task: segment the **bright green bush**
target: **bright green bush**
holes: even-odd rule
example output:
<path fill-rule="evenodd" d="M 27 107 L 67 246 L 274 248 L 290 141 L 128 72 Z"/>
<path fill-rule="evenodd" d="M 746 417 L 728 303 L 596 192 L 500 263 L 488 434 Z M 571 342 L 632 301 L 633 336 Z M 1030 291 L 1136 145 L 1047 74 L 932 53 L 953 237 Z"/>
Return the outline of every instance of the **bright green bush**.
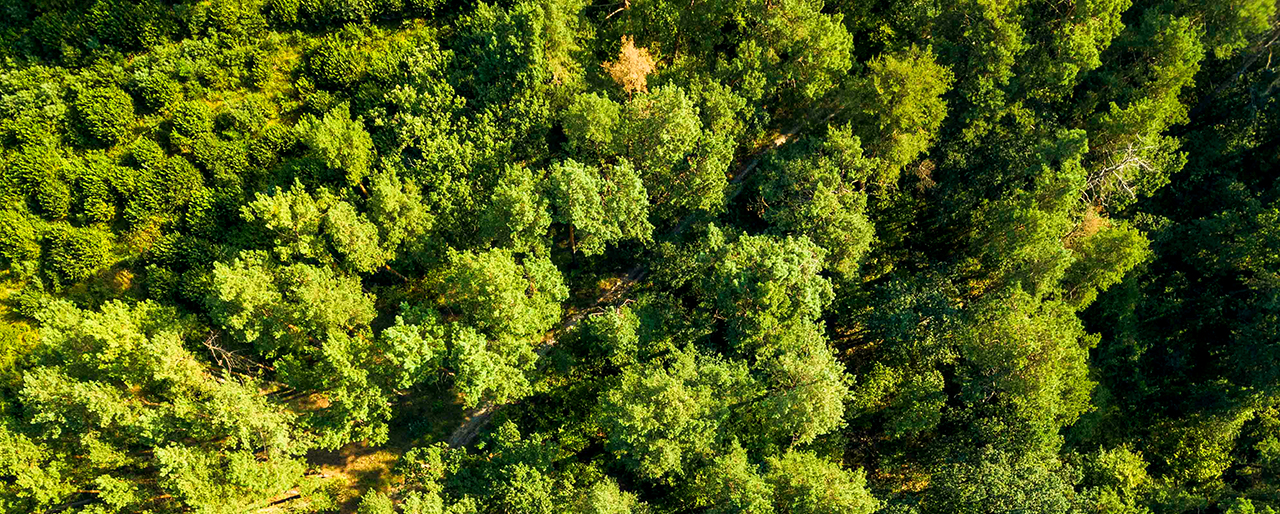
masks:
<path fill-rule="evenodd" d="M 64 220 L 69 214 L 72 201 L 70 186 L 61 179 L 52 176 L 48 176 L 36 184 L 35 200 L 43 215 L 49 220 Z"/>
<path fill-rule="evenodd" d="M 237 37 L 251 36 L 260 34 L 266 27 L 266 21 L 261 12 L 258 2 L 249 0 L 214 0 L 197 4 L 189 16 L 188 24 L 193 32 L 208 35 L 228 34 Z"/>
<path fill-rule="evenodd" d="M 334 88 L 347 88 L 362 78 L 366 72 L 368 59 L 359 51 L 357 43 L 336 33 L 324 38 L 309 52 L 307 60 L 310 75 L 316 79 L 319 85 Z"/>
<path fill-rule="evenodd" d="M 157 169 L 165 164 L 167 157 L 160 145 L 150 138 L 144 137 L 136 140 L 130 147 L 130 156 L 139 167 L 146 169 Z"/>
<path fill-rule="evenodd" d="M 25 116 L 9 120 L 1 125 L 14 139 L 17 143 L 24 146 L 45 145 L 52 143 L 57 137 L 56 130 L 49 121 L 41 119 L 35 116 Z"/>
<path fill-rule="evenodd" d="M 97 0 L 89 10 L 86 17 L 86 23 L 101 41 L 125 50 L 138 50 L 154 46 L 177 30 L 177 25 L 172 17 L 174 11 L 154 1 L 146 0 L 135 2 L 124 0 Z"/>
<path fill-rule="evenodd" d="M 301 0 L 266 0 L 264 3 L 264 11 L 268 21 L 275 25 L 284 26 L 291 26 L 298 23 L 300 14 L 301 4 Z"/>
<path fill-rule="evenodd" d="M 75 228 L 64 224 L 53 226 L 49 231 L 45 268 L 54 280 L 65 285 L 76 283 L 86 279 L 110 263 L 110 242 L 107 234 L 97 230 Z"/>
<path fill-rule="evenodd" d="M 114 220 L 116 213 L 116 199 L 115 194 L 118 189 L 116 182 L 120 173 L 118 166 L 103 154 L 92 154 L 77 162 L 74 168 L 75 197 L 78 208 L 77 214 L 89 223 L 102 223 Z"/>
<path fill-rule="evenodd" d="M 178 133 L 190 137 L 207 133 L 213 130 L 213 113 L 206 102 L 198 100 L 192 100 L 182 103 L 175 111 L 172 118 L 173 127 Z"/>
<path fill-rule="evenodd" d="M 126 140 L 134 123 L 134 108 L 132 98 L 121 89 L 109 86 L 84 89 L 76 94 L 75 105 L 87 133 L 103 145 L 113 146 Z"/>
<path fill-rule="evenodd" d="M 252 88 L 262 89 L 268 85 L 272 76 L 272 68 L 273 64 L 269 55 L 260 51 L 254 53 L 250 59 L 248 74 L 248 83 Z"/>
<path fill-rule="evenodd" d="M 227 110 L 217 118 L 217 126 L 223 134 L 229 133 L 237 137 L 245 137 L 253 135 L 264 127 L 271 112 L 265 100 L 260 95 L 250 95 L 241 100 L 227 105 Z"/>
<path fill-rule="evenodd" d="M 7 164 L 4 171 L 6 186 L 9 190 L 6 196 L 14 196 L 16 200 L 38 190 L 41 184 L 50 180 L 60 180 L 65 161 L 59 151 L 54 146 L 42 144 L 24 146 Z"/>
<path fill-rule="evenodd" d="M 197 164 L 207 171 L 214 184 L 238 184 L 241 178 L 249 169 L 248 150 L 245 144 L 240 141 L 225 141 L 212 137 L 201 138 L 195 145 L 193 155 Z"/>
<path fill-rule="evenodd" d="M 36 228 L 28 217 L 18 212 L 8 210 L 0 211 L 0 266 L 9 267 L 18 262 L 39 258 L 40 250 L 38 232 Z"/>
<path fill-rule="evenodd" d="M 367 22 L 378 14 L 381 6 L 379 0 L 325 0 L 324 4 L 327 17 L 331 23 L 337 24 L 355 22 Z"/>
<path fill-rule="evenodd" d="M 141 99 L 145 108 L 152 112 L 162 111 L 172 107 L 179 99 L 181 95 L 181 86 L 165 72 L 153 71 L 146 73 L 138 73 L 134 78 L 133 88 Z"/>

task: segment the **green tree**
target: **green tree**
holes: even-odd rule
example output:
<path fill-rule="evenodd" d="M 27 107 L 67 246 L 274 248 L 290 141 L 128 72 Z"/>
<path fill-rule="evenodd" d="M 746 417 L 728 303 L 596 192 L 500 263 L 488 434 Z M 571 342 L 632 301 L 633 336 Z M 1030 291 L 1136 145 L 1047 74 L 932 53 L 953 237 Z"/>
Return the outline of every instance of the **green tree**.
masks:
<path fill-rule="evenodd" d="M 947 465 L 933 476 L 933 482 L 921 505 L 921 512 L 947 512 L 970 513 L 1019 510 L 1038 513 L 1065 513 L 1071 511 L 1070 499 L 1073 493 L 1071 485 L 1051 468 L 1040 462 L 1017 462 L 1006 455 L 995 453 L 975 463 L 960 463 Z"/>
<path fill-rule="evenodd" d="M 758 185 L 763 218 L 780 234 L 806 236 L 828 252 L 828 267 L 844 275 L 851 275 L 857 272 L 861 259 L 867 252 L 874 238 L 874 228 L 866 214 L 867 196 L 865 192 L 866 182 L 875 169 L 875 160 L 864 158 L 859 139 L 846 127 L 829 127 L 827 138 L 820 144 L 810 142 L 808 152 L 802 150 L 763 165 Z"/>
<path fill-rule="evenodd" d="M 769 338 L 799 323 L 818 321 L 834 294 L 829 280 L 821 275 L 826 251 L 804 237 L 741 236 L 737 241 L 703 254 L 711 268 L 700 288 L 708 308 L 719 312 L 722 319 L 727 319 L 728 337 L 735 344 L 749 351 L 764 345 Z"/>
<path fill-rule="evenodd" d="M 1204 56 L 1204 48 L 1189 19 L 1149 9 L 1143 12 L 1140 24 L 1128 26 L 1120 35 L 1111 50 L 1116 60 L 1099 70 L 1099 79 L 1116 84 L 1103 90 L 1113 94 L 1107 103 L 1097 94 L 1086 97 L 1086 107 L 1098 110 L 1089 120 L 1090 138 L 1089 178 L 1088 185 L 1092 196 L 1125 205 L 1138 195 L 1146 195 L 1169 181 L 1168 176 L 1182 167 L 1185 159 L 1174 152 L 1178 141 L 1163 134 L 1167 127 L 1186 120 L 1187 106 L 1181 102 L 1181 91 L 1191 84 Z M 1144 62 L 1137 70 L 1129 68 L 1129 62 Z"/>
<path fill-rule="evenodd" d="M 468 407 L 474 407 L 488 402 L 500 404 L 519 399 L 531 393 L 532 387 L 526 376 L 532 370 L 537 357 L 530 341 L 504 335 L 491 339 L 469 327 L 455 327 L 451 338 L 452 350 L 450 357 L 451 368 L 456 369 L 455 385 Z"/>
<path fill-rule="evenodd" d="M 943 97 L 953 84 L 953 73 L 946 67 L 937 63 L 932 48 L 921 49 L 913 46 L 906 51 L 878 56 L 868 64 L 866 74 L 856 86 L 852 127 L 857 127 L 857 135 L 865 146 L 866 156 L 877 164 L 872 178 L 882 183 L 894 183 L 903 168 L 925 152 L 931 146 L 948 111 L 948 103 Z"/>
<path fill-rule="evenodd" d="M 766 378 L 767 391 L 757 407 L 757 415 L 764 428 L 758 432 L 792 444 L 808 444 L 820 436 L 833 432 L 844 425 L 845 404 L 850 398 L 848 377 L 825 338 L 820 325 L 806 322 L 794 323 L 781 334 L 772 338 L 756 355 L 755 370 Z"/>
<path fill-rule="evenodd" d="M 254 201 L 241 208 L 244 221 L 261 226 L 272 238 L 273 252 L 278 259 L 286 262 L 294 260 L 327 263 L 337 262 L 354 272 L 368 273 L 383 267 L 395 254 L 383 244 L 381 233 L 386 232 L 404 238 L 397 230 L 411 231 L 421 233 L 422 213 L 406 212 L 405 226 L 385 226 L 381 229 L 349 203 L 339 199 L 326 189 L 322 189 L 314 197 L 296 180 L 292 188 L 269 195 L 258 193 Z M 395 222 L 400 220 L 384 210 L 389 206 L 380 203 L 377 207 L 383 220 Z"/>
<path fill-rule="evenodd" d="M 606 478 L 595 483 L 585 490 L 581 492 L 574 506 L 575 512 L 581 512 L 585 514 L 640 514 L 650 511 L 645 503 L 637 500 L 636 495 L 621 489 L 614 480 Z"/>
<path fill-rule="evenodd" d="M 450 329 L 450 367 L 456 371 L 455 385 L 464 396 L 466 405 L 473 406 L 486 402 L 502 403 L 527 395 L 531 390 L 527 376 L 538 356 L 534 351 L 534 343 L 560 319 L 560 302 L 567 298 L 568 292 L 555 265 L 547 258 L 529 255 L 518 261 L 510 250 L 494 249 L 482 253 L 458 252 L 450 254 L 447 269 L 438 287 L 446 308 L 463 313 Z"/>
<path fill-rule="evenodd" d="M 401 248 L 413 248 L 421 244 L 420 239 L 434 227 L 434 216 L 425 209 L 420 187 L 413 182 L 400 179 L 393 171 L 374 173 L 369 190 L 368 219 L 377 227 L 384 250 L 390 256 L 396 256 Z"/>
<path fill-rule="evenodd" d="M 6 210 L 0 212 L 0 259 L 6 269 L 17 269 L 25 262 L 37 259 L 40 253 L 40 249 L 37 228 L 28 217 L 14 211 Z"/>
<path fill-rule="evenodd" d="M 295 415 L 265 400 L 252 377 L 213 370 L 184 347 L 185 331 L 193 328 L 168 308 L 146 302 L 133 306 L 111 301 L 99 311 L 82 311 L 64 302 L 45 303 L 41 312 L 41 340 L 35 365 L 25 372 L 18 400 L 23 410 L 22 421 L 0 428 L 14 454 L 4 472 L 17 481 L 5 490 L 5 503 L 40 510 L 71 500 L 76 490 L 94 490 L 93 503 L 109 512 L 184 507 L 203 512 L 223 512 L 263 504 L 301 480 L 304 466 L 298 456 L 308 449 L 307 438 L 295 433 Z"/>
<path fill-rule="evenodd" d="M 627 161 L 605 168 L 593 168 L 570 160 L 552 167 L 547 182 L 547 195 L 553 208 L 553 220 L 570 226 L 570 243 L 575 253 L 579 248 L 586 256 L 604 252 L 605 245 L 622 240 L 650 241 L 653 228 L 648 219 L 648 199 L 640 179 Z"/>
<path fill-rule="evenodd" d="M 510 250 L 495 249 L 482 252 L 457 252 L 450 255 L 448 268 L 439 287 L 447 305 L 457 308 L 466 324 L 492 335 L 506 334 L 517 337 L 539 336 L 559 320 L 561 311 L 560 302 L 567 298 L 568 292 L 555 265 L 546 257 L 528 256 L 518 259 Z"/>
<path fill-rule="evenodd" d="M 774 513 L 773 499 L 774 493 L 772 485 L 761 476 L 757 465 L 750 461 L 745 450 L 735 446 L 732 450 L 717 458 L 709 465 L 697 473 L 693 487 L 696 492 L 700 506 L 709 507 L 708 512 L 723 513 Z"/>
<path fill-rule="evenodd" d="M 358 41 L 353 41 L 350 33 L 344 31 L 331 34 L 319 40 L 309 53 L 307 61 L 309 71 L 322 85 L 337 88 L 346 88 L 351 86 L 366 74 L 368 64 L 365 56 L 361 54 Z"/>
<path fill-rule="evenodd" d="M 705 130 L 694 97 L 679 86 L 665 86 L 633 96 L 625 105 L 620 106 L 605 98 L 592 94 L 584 94 L 577 97 L 566 113 L 565 128 L 571 147 L 584 157 L 632 164 L 643 183 L 656 220 L 668 225 L 679 217 L 693 211 L 717 212 L 722 209 L 727 182 L 725 174 L 732 157 L 731 141 L 726 136 Z"/>
<path fill-rule="evenodd" d="M 1141 454 L 1132 451 L 1125 446 L 1109 450 L 1103 449 L 1082 456 L 1080 465 L 1082 478 L 1076 502 L 1084 509 L 1103 510 L 1111 512 L 1140 514 L 1150 512 L 1142 503 L 1143 496 L 1154 485 L 1146 470 L 1147 465 Z"/>
<path fill-rule="evenodd" d="M 781 456 L 767 459 L 769 472 L 764 477 L 774 488 L 777 512 L 791 514 L 847 514 L 876 512 L 882 504 L 867 491 L 864 471 L 860 470 L 848 471 L 837 464 L 806 452 L 789 451 Z"/>
<path fill-rule="evenodd" d="M 215 262 L 206 301 L 213 319 L 237 340 L 252 345 L 263 359 L 274 366 L 277 379 L 295 391 L 317 395 L 328 406 L 308 413 L 304 420 L 320 432 L 319 445 L 332 448 L 357 439 L 385 440 L 386 432 L 385 418 L 389 415 L 385 389 L 376 382 L 379 361 L 368 325 L 375 316 L 373 297 L 363 292 L 357 279 L 335 274 L 331 268 L 300 264 L 282 265 L 272 262 L 261 252 L 245 252 L 230 263 Z"/>
<path fill-rule="evenodd" d="M 1087 358 L 1089 349 L 1098 339 L 1088 336 L 1070 307 L 1059 302 L 1036 302 L 1024 292 L 1016 289 L 1006 295 L 993 296 L 987 301 L 970 307 L 972 319 L 967 319 L 957 335 L 959 339 L 958 355 L 960 362 L 956 379 L 960 388 L 959 399 L 965 403 L 976 417 L 1002 420 L 988 424 L 962 418 L 968 427 L 973 429 L 972 441 L 999 441 L 996 447 L 1005 447 L 1014 455 L 1056 448 L 1059 428 L 1069 425 L 1090 408 L 1090 393 L 1094 385 L 1088 376 Z"/>
<path fill-rule="evenodd" d="M 542 194 L 532 171 L 522 166 L 512 166 L 507 168 L 480 218 L 481 231 L 497 244 L 518 252 L 532 251 L 546 247 L 546 233 L 552 222 L 548 199 Z"/>
<path fill-rule="evenodd" d="M 357 212 L 349 202 L 337 201 L 325 212 L 324 228 L 334 249 L 349 269 L 366 273 L 371 272 L 385 265 L 390 258 L 381 241 L 378 227 L 362 214 Z"/>
<path fill-rule="evenodd" d="M 363 181 L 368 176 L 374 160 L 373 143 L 361 119 L 351 119 L 349 107 L 344 103 L 325 113 L 321 119 L 307 114 L 295 127 L 301 140 L 321 157 L 328 166 L 343 176 L 349 186 L 364 188 Z"/>
<path fill-rule="evenodd" d="M 601 398 L 600 414 L 607 430 L 607 448 L 642 477 L 655 480 L 682 477 L 690 465 L 709 460 L 719 452 L 726 436 L 721 427 L 732 414 L 735 399 L 754 397 L 756 386 L 740 363 L 727 362 L 691 349 L 673 352 L 670 356 L 624 371 L 618 384 Z"/>

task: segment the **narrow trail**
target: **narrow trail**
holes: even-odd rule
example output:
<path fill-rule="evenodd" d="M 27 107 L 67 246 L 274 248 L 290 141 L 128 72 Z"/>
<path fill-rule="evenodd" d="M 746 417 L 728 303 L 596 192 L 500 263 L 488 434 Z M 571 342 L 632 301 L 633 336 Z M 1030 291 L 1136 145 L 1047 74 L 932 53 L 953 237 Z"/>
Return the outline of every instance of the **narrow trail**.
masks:
<path fill-rule="evenodd" d="M 539 369 L 545 364 L 543 358 L 556 343 L 559 335 L 570 330 L 589 315 L 601 312 L 604 307 L 614 303 L 638 284 L 648 271 L 643 264 L 636 264 L 620 281 L 594 301 L 590 307 L 579 311 L 567 317 L 557 328 L 552 331 L 544 344 L 536 351 L 540 360 Z M 487 424 L 493 415 L 509 404 L 494 404 L 490 403 L 468 410 L 464 416 L 464 422 L 450 434 L 446 441 L 453 449 L 470 445 Z M 726 203 L 733 201 L 744 188 L 743 184 L 767 154 L 795 140 L 795 136 L 810 123 L 806 120 L 775 137 L 770 144 L 756 152 L 749 162 L 740 167 L 728 184 L 734 188 L 726 197 Z M 671 237 L 679 235 L 689 228 L 694 220 L 694 215 L 688 215 L 667 235 Z M 828 121 L 837 114 L 838 110 L 822 118 L 822 122 Z"/>

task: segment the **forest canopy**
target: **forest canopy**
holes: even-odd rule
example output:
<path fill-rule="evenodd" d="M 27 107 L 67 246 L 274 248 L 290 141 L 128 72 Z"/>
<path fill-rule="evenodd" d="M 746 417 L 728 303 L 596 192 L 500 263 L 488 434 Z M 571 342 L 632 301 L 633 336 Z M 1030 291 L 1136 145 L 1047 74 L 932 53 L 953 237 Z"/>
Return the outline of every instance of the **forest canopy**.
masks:
<path fill-rule="evenodd" d="M 0 0 L 0 513 L 678 514 L 1273 513 L 1280 511 L 1280 59 L 1280 14 L 1275 0 L 692 0 Z"/>

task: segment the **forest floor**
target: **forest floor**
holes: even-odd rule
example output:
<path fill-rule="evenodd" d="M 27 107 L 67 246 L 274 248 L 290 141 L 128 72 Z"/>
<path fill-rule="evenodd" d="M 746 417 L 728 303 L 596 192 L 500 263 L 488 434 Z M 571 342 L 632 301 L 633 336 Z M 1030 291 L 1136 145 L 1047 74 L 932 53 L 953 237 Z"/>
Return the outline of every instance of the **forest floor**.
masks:
<path fill-rule="evenodd" d="M 460 399 L 448 388 L 425 388 L 415 396 L 403 398 L 397 410 L 399 414 L 389 422 L 390 430 L 387 443 L 380 445 L 370 445 L 365 442 L 353 442 L 333 451 L 313 450 L 306 455 L 313 472 L 326 478 L 337 479 L 337 500 L 342 514 L 354 513 L 358 506 L 360 496 L 370 491 L 388 492 L 396 486 L 393 470 L 400 457 L 414 447 L 426 446 L 446 439 L 453 428 L 464 422 L 464 410 Z"/>

